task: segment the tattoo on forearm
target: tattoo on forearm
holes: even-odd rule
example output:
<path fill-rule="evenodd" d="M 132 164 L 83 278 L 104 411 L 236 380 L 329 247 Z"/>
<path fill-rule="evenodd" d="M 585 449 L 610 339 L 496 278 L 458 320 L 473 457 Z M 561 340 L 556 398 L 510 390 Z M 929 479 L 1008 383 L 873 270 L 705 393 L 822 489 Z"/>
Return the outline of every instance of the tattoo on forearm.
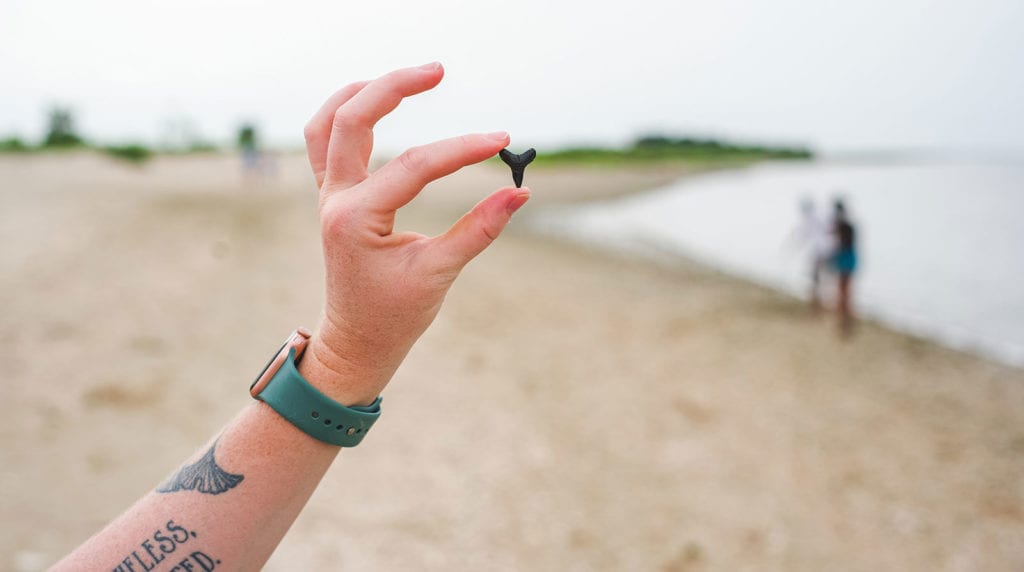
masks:
<path fill-rule="evenodd" d="M 177 524 L 172 520 L 168 520 L 165 526 L 155 531 L 152 535 L 141 542 L 138 549 L 134 550 L 113 568 L 112 572 L 148 572 L 154 569 L 166 559 L 176 553 L 178 549 L 193 539 L 198 538 L 197 532 Z M 200 550 L 194 550 L 179 561 L 176 556 L 170 561 L 176 564 L 167 572 L 211 572 L 221 564 L 221 560 L 212 557 Z"/>
<path fill-rule="evenodd" d="M 216 495 L 227 491 L 235 487 L 244 479 L 243 475 L 230 473 L 221 468 L 215 461 L 214 453 L 217 442 L 215 442 L 197 462 L 183 467 L 155 490 L 160 493 L 169 493 L 184 490 L 196 490 L 201 493 Z"/>

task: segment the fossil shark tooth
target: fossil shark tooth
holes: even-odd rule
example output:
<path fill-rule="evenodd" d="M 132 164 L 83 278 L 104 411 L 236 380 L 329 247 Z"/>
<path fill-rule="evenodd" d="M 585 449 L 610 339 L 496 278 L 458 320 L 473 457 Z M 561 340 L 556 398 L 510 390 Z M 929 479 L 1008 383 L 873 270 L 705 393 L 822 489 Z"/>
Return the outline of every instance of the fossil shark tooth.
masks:
<path fill-rule="evenodd" d="M 535 159 L 536 155 L 535 149 L 531 148 L 520 154 L 515 154 L 503 148 L 499 153 L 500 158 L 511 168 L 514 182 L 517 188 L 521 187 L 526 166 Z"/>

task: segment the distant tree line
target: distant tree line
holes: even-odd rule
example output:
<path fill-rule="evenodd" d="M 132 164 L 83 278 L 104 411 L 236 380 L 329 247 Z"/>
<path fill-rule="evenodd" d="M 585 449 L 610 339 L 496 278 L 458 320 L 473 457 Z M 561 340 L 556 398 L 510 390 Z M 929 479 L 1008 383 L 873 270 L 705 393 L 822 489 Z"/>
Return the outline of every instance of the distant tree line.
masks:
<path fill-rule="evenodd" d="M 45 134 L 38 145 L 29 144 L 22 138 L 15 136 L 0 138 L 0 153 L 26 153 L 36 151 L 56 150 L 82 148 L 94 149 L 105 153 L 113 157 L 135 163 L 142 163 L 148 160 L 154 155 L 155 151 L 152 147 L 140 143 L 102 144 L 92 143 L 80 135 L 77 129 L 73 111 L 69 108 L 57 106 L 50 109 L 47 113 Z M 162 149 L 163 152 L 193 153 L 218 151 L 220 147 L 194 137 L 185 144 L 174 149 Z M 242 130 L 248 130 L 250 138 L 255 136 L 255 127 L 247 123 Z"/>
<path fill-rule="evenodd" d="M 675 138 L 658 135 L 651 135 L 638 138 L 633 145 L 634 150 L 677 151 L 703 153 L 716 153 L 749 154 L 782 158 L 807 159 L 812 157 L 813 153 L 808 148 L 753 145 L 740 145 L 713 139 L 687 138 Z"/>
<path fill-rule="evenodd" d="M 741 144 L 710 138 L 675 137 L 658 134 L 639 136 L 631 145 L 624 147 L 573 147 L 537 154 L 538 164 L 576 163 L 611 164 L 638 162 L 683 160 L 694 162 L 744 162 L 767 159 L 811 159 L 814 153 L 808 148 Z M 69 108 L 55 107 L 48 112 L 46 133 L 40 145 L 34 146 L 17 137 L 0 138 L 0 152 L 16 153 L 55 149 L 90 148 L 99 150 L 117 158 L 136 163 L 146 162 L 155 153 L 151 147 L 138 143 L 110 145 L 95 145 L 84 139 L 77 131 L 73 112 Z M 255 125 L 247 123 L 240 126 L 236 141 L 240 149 L 252 151 L 257 146 L 258 136 Z M 218 146 L 191 137 L 188 142 L 163 151 L 185 153 L 218 151 Z"/>
<path fill-rule="evenodd" d="M 711 138 L 675 137 L 657 134 L 640 136 L 630 145 L 623 147 L 572 147 L 538 154 L 537 162 L 550 164 L 569 163 L 614 164 L 619 163 L 674 160 L 715 162 L 734 161 L 750 161 L 768 159 L 810 159 L 814 154 L 809 148 L 739 144 Z"/>
<path fill-rule="evenodd" d="M 84 145 L 82 138 L 75 132 L 73 115 L 70 110 L 60 107 L 49 110 L 46 134 L 38 148 L 42 149 L 75 147 Z M 19 137 L 12 136 L 0 140 L 0 151 L 9 152 L 27 152 L 36 149 Z"/>

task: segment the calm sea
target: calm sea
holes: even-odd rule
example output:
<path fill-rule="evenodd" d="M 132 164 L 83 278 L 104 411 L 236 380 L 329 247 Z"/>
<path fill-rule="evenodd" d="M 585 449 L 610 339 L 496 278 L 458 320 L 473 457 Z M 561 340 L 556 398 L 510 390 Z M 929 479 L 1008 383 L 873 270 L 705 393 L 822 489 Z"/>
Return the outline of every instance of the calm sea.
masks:
<path fill-rule="evenodd" d="M 855 302 L 860 312 L 898 329 L 929 337 L 952 347 L 974 351 L 1017 366 L 1024 366 L 1024 165 L 944 162 L 857 164 L 825 161 L 812 163 L 768 163 L 745 169 L 690 178 L 651 192 L 605 202 L 545 211 L 533 220 L 540 230 L 627 252 L 657 256 L 682 255 L 801 297 L 807 292 L 808 254 L 791 235 L 798 224 L 800 198 L 811 197 L 824 218 L 834 197 L 842 195 L 857 229 L 861 265 L 855 281 Z"/>

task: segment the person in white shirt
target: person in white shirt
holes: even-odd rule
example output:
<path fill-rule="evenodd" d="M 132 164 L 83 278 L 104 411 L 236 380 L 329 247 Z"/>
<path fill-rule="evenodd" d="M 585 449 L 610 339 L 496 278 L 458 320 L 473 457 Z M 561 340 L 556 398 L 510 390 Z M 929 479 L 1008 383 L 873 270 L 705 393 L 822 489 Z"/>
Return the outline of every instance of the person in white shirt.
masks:
<path fill-rule="evenodd" d="M 809 197 L 804 197 L 800 202 L 800 220 L 795 231 L 796 238 L 807 247 L 810 257 L 810 275 L 809 302 L 813 310 L 817 311 L 821 309 L 821 276 L 834 250 L 834 241 L 828 222 L 818 215 L 813 200 Z"/>

